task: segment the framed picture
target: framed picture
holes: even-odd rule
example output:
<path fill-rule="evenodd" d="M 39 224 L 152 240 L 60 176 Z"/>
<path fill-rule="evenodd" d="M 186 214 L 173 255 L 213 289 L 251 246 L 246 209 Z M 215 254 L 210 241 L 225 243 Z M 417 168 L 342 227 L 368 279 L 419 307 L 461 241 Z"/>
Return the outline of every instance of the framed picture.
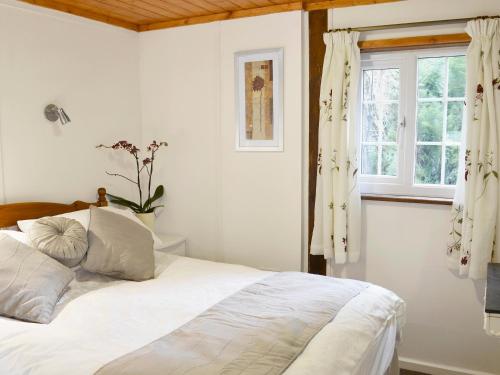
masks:
<path fill-rule="evenodd" d="M 283 151 L 283 48 L 264 50 L 240 52 L 235 54 L 236 86 L 236 110 L 237 114 L 236 139 L 236 151 Z"/>

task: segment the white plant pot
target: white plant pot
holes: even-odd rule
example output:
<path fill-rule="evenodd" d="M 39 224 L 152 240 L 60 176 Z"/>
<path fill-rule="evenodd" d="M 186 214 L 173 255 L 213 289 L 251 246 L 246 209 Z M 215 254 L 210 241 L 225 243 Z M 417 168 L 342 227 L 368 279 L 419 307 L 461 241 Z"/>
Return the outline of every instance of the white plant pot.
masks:
<path fill-rule="evenodd" d="M 136 213 L 136 217 L 144 223 L 150 230 L 154 232 L 155 228 L 155 217 L 156 219 L 154 212 L 152 213 Z"/>

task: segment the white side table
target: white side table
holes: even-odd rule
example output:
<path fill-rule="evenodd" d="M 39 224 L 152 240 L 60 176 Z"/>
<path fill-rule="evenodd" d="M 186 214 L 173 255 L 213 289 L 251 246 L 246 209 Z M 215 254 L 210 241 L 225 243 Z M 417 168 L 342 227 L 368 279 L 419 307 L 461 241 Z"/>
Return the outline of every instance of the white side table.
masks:
<path fill-rule="evenodd" d="M 158 233 L 157 235 L 161 240 L 163 244 L 163 248 L 158 250 L 165 253 L 183 256 L 186 256 L 186 242 L 187 240 L 185 236 L 180 235 L 176 234 Z"/>
<path fill-rule="evenodd" d="M 484 327 L 488 334 L 492 336 L 499 336 L 500 338 L 500 314 L 490 314 L 486 313 L 485 316 L 485 322 Z"/>

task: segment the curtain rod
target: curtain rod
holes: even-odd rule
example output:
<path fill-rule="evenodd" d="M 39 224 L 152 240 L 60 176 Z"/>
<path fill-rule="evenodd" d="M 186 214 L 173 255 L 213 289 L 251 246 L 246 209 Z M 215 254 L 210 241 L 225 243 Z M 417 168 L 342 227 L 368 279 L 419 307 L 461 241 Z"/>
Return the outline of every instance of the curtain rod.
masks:
<path fill-rule="evenodd" d="M 426 21 L 406 23 L 393 24 L 370 26 L 364 27 L 350 28 L 332 29 L 327 32 L 346 31 L 353 31 L 364 32 L 373 31 L 394 29 L 405 28 L 418 27 L 438 25 L 452 24 L 461 23 L 465 23 L 472 20 L 481 19 L 499 18 L 500 16 L 481 16 L 483 17 L 463 18 L 442 20 L 430 21 Z"/>

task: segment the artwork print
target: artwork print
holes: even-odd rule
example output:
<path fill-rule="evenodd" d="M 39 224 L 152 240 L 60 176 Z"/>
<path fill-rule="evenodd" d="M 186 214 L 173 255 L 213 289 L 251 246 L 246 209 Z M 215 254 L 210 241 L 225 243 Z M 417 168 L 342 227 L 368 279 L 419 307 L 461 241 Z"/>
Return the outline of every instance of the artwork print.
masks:
<path fill-rule="evenodd" d="M 273 60 L 266 60 L 264 61 L 245 62 L 245 107 L 246 116 L 245 120 L 246 136 L 247 140 L 273 140 Z"/>
<path fill-rule="evenodd" d="M 283 151 L 282 102 L 282 76 L 283 72 L 282 49 L 258 51 L 242 52 L 236 54 L 236 78 L 237 114 L 236 147 L 237 151 Z"/>

